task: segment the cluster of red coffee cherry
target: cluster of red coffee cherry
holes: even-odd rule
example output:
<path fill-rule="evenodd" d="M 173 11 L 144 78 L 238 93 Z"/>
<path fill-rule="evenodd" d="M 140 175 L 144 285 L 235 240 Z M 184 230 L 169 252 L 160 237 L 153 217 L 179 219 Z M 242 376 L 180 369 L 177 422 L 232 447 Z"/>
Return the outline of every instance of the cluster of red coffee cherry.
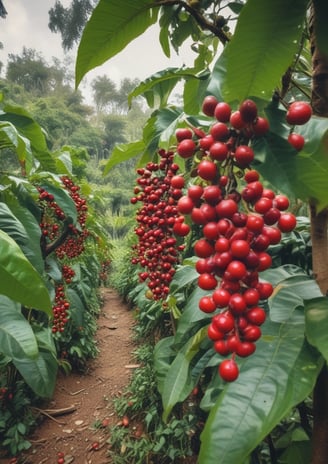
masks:
<path fill-rule="evenodd" d="M 62 276 L 64 281 L 68 284 L 70 284 L 75 275 L 75 271 L 69 266 L 65 264 L 62 267 Z"/>
<path fill-rule="evenodd" d="M 199 287 L 212 293 L 201 298 L 199 302 L 199 308 L 206 313 L 214 313 L 208 329 L 208 336 L 213 342 L 214 348 L 221 356 L 232 355 L 229 359 L 222 361 L 219 367 L 219 373 L 224 381 L 235 381 L 240 373 L 235 356 L 245 357 L 251 355 L 256 349 L 255 343 L 261 336 L 260 326 L 265 322 L 266 314 L 262 302 L 272 294 L 273 288 L 270 283 L 261 281 L 259 273 L 269 268 L 273 260 L 267 251 L 270 245 L 278 244 L 281 239 L 281 232 L 291 232 L 296 225 L 296 217 L 288 211 L 289 201 L 286 196 L 278 194 L 263 186 L 258 172 L 249 167 L 255 156 L 251 144 L 253 138 L 263 136 L 269 129 L 269 121 L 257 114 L 257 105 L 251 100 L 247 100 L 242 103 L 237 111 L 233 112 L 227 103 L 218 101 L 214 96 L 209 96 L 204 99 L 202 108 L 205 115 L 216 118 L 207 134 L 199 129 L 181 128 L 177 130 L 177 153 L 184 158 L 194 158 L 196 174 L 196 181 L 178 201 L 178 213 L 189 216 L 192 222 L 200 226 L 202 235 L 194 245 L 195 255 L 199 258 L 196 264 L 196 269 L 199 274 L 198 283 Z"/>
<path fill-rule="evenodd" d="M 88 210 L 86 201 L 79 193 L 80 187 L 73 182 L 68 176 L 62 176 L 61 180 L 65 189 L 68 190 L 70 196 L 75 204 L 77 212 L 77 219 L 78 227 L 68 223 L 68 233 L 64 232 L 66 215 L 55 200 L 54 195 L 50 193 L 43 187 L 38 187 L 40 204 L 42 209 L 42 221 L 40 224 L 45 251 L 55 243 L 54 251 L 59 260 L 70 259 L 77 257 L 84 251 L 85 245 L 85 241 L 90 234 L 86 227 L 87 211 Z M 55 287 L 55 302 L 53 306 L 53 325 L 52 329 L 53 333 L 62 332 L 69 318 L 69 303 L 66 298 L 64 285 L 60 284 Z M 70 284 L 75 274 L 74 270 L 66 264 L 62 264 L 62 279 L 66 284 Z M 63 240 L 60 240 L 61 236 Z"/>
<path fill-rule="evenodd" d="M 73 182 L 69 177 L 63 176 L 61 180 L 64 186 L 68 191 L 75 204 L 77 212 L 77 221 L 79 228 L 71 224 L 68 225 L 69 229 L 69 233 L 62 244 L 57 247 L 55 251 L 59 259 L 67 257 L 70 259 L 80 255 L 84 250 L 85 241 L 89 234 L 89 232 L 86 227 L 87 211 L 87 207 L 86 200 L 79 195 L 80 187 Z M 64 221 L 66 217 L 65 213 L 56 202 L 53 194 L 47 192 L 45 188 L 38 187 L 39 194 L 39 198 L 42 208 L 42 220 L 40 226 L 45 243 L 49 244 L 61 236 L 64 226 Z"/>
<path fill-rule="evenodd" d="M 76 185 L 69 177 L 65 176 L 60 178 L 75 204 L 77 212 L 77 223 L 79 224 L 79 228 L 74 226 L 75 225 L 69 223 L 70 233 L 62 245 L 59 246 L 56 250 L 56 254 L 60 260 L 66 257 L 70 259 L 74 258 L 82 254 L 85 248 L 85 241 L 89 235 L 89 231 L 86 227 L 87 214 L 88 208 L 86 203 L 86 199 L 79 194 L 80 186 Z"/>
<path fill-rule="evenodd" d="M 57 332 L 61 333 L 65 331 L 65 326 L 69 320 L 69 316 L 68 312 L 70 305 L 66 298 L 65 290 L 64 286 L 59 284 L 55 288 L 55 302 L 53 306 L 53 312 L 52 333 L 57 333 Z"/>
<path fill-rule="evenodd" d="M 184 245 L 180 245 L 175 235 L 185 236 L 190 230 L 188 225 L 184 224 L 184 217 L 177 212 L 177 200 L 182 196 L 183 178 L 176 174 L 179 168 L 177 164 L 173 162 L 174 152 L 166 151 L 162 149 L 159 152 L 159 163 L 149 162 L 145 168 L 140 168 L 136 171 L 139 176 L 137 180 L 137 185 L 134 189 L 134 195 L 130 200 L 132 204 L 142 202 L 142 207 L 137 211 L 136 218 L 138 225 L 134 230 L 139 242 L 133 247 L 135 255 L 132 259 L 132 264 L 138 264 L 146 270 L 139 273 L 140 280 L 147 282 L 148 289 L 147 296 L 152 299 L 158 300 L 166 298 L 169 292 L 169 286 L 175 273 L 175 267 L 180 259 L 180 252 L 184 249 Z"/>

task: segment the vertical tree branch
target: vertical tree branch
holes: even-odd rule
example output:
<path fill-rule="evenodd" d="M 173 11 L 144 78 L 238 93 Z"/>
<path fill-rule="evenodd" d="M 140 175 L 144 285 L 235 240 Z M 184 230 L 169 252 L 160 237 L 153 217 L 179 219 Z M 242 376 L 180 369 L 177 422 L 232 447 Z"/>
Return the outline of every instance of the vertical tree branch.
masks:
<path fill-rule="evenodd" d="M 313 394 L 313 416 L 314 414 L 312 449 L 312 457 L 311 464 L 328 464 L 328 372 L 327 365 L 325 365 L 318 378 Z M 328 117 L 328 57 L 320 51 L 316 45 L 316 15 L 315 2 L 312 1 L 310 19 L 310 35 L 312 59 L 312 106 L 314 114 L 323 117 Z M 318 212 L 314 202 L 310 202 L 311 232 L 313 260 L 313 269 L 316 280 L 324 296 L 328 293 L 328 209 Z"/>

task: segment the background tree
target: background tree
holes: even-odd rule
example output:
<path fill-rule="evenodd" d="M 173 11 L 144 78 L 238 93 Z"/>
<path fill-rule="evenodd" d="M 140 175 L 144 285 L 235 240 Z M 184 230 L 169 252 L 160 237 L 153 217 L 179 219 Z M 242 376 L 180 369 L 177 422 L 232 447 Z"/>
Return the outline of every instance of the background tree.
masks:
<path fill-rule="evenodd" d="M 60 1 L 56 1 L 54 7 L 49 10 L 49 27 L 52 32 L 60 32 L 62 39 L 62 45 L 65 51 L 71 49 L 79 39 L 86 21 L 96 3 L 96 0 L 73 0 L 69 7 L 65 8 Z"/>

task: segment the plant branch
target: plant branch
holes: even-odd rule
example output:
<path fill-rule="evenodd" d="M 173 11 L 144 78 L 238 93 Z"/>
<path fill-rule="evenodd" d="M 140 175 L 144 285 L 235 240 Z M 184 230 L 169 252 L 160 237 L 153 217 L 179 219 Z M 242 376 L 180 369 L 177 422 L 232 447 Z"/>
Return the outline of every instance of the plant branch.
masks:
<path fill-rule="evenodd" d="M 193 7 L 189 4 L 184 1 L 180 0 L 160 0 L 155 3 L 150 5 L 150 7 L 167 6 L 173 6 L 175 5 L 183 7 L 196 21 L 202 29 L 211 31 L 224 45 L 229 41 L 229 37 L 227 35 L 222 29 L 222 28 L 217 26 L 212 22 L 207 19 L 198 9 Z"/>

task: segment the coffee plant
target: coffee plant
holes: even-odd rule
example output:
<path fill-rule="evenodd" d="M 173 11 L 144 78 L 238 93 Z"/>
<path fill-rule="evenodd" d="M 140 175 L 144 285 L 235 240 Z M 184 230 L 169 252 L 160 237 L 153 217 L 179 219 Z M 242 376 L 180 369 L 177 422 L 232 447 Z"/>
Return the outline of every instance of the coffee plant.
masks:
<path fill-rule="evenodd" d="M 187 401 L 194 388 L 198 387 L 200 407 L 206 415 L 198 458 L 201 464 L 233 464 L 257 462 L 304 463 L 321 464 L 328 461 L 328 448 L 319 437 L 328 437 L 328 429 L 320 420 L 327 404 L 327 344 L 325 335 L 327 328 L 328 197 L 327 192 L 327 107 L 325 79 L 320 71 L 326 67 L 327 46 L 323 2 L 252 0 L 233 2 L 196 1 L 130 2 L 130 8 L 115 15 L 114 3 L 100 0 L 81 39 L 77 61 L 76 83 L 94 66 L 111 58 L 158 20 L 160 31 L 160 44 L 166 56 L 170 56 L 170 48 L 180 51 L 190 37 L 195 58 L 192 66 L 164 69 L 142 82 L 129 96 L 129 102 L 142 95 L 153 110 L 140 140 L 115 147 L 107 165 L 108 169 L 126 159 L 139 156 L 139 169 L 156 161 L 157 148 L 175 152 L 174 163 L 178 164 L 182 193 L 175 207 L 191 231 L 180 241 L 186 244 L 162 304 L 171 315 L 171 334 L 167 334 L 155 344 L 155 370 L 163 407 L 163 419 L 168 422 L 176 407 Z M 140 282 L 136 288 L 127 290 L 134 295 L 139 308 L 144 291 Z M 105 33 L 101 34 L 105 45 L 99 47 L 99 30 L 112 32 L 110 48 Z M 313 418 L 307 408 L 313 394 L 314 400 L 312 437 L 308 433 Z M 175 85 L 182 82 L 182 94 L 179 100 L 173 98 Z M 295 437 L 300 430 L 305 432 L 297 443 Z M 125 33 L 122 20 L 129 28 L 129 38 Z"/>

